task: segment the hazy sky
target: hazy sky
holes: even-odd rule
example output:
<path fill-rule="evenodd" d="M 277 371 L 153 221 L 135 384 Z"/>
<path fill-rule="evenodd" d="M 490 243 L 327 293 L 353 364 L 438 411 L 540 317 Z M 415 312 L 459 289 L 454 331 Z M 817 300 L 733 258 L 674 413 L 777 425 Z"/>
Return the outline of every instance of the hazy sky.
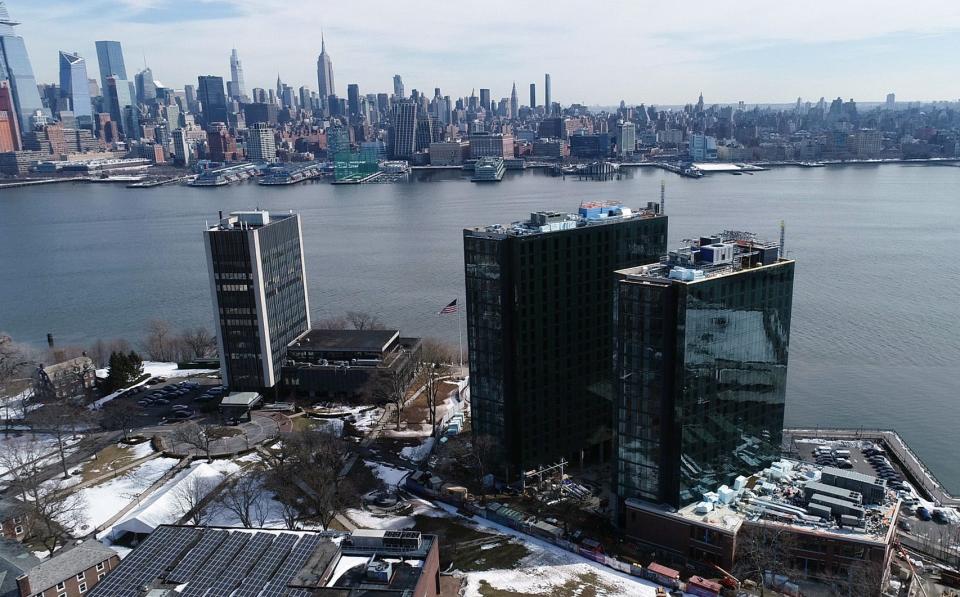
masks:
<path fill-rule="evenodd" d="M 337 94 L 345 96 L 347 83 L 358 83 L 362 93 L 392 91 L 392 74 L 401 73 L 407 90 L 440 88 L 453 97 L 469 95 L 471 88 L 489 87 L 494 98 L 507 97 L 515 80 L 522 105 L 527 103 L 529 82 L 537 82 L 538 103 L 543 101 L 543 73 L 551 72 L 554 102 L 610 105 L 618 102 L 676 104 L 694 101 L 701 90 L 707 102 L 787 102 L 841 96 L 862 101 L 880 101 L 892 90 L 900 100 L 957 99 L 960 95 L 957 58 L 960 53 L 960 0 L 830 0 L 788 1 L 768 0 L 653 2 L 646 0 L 602 0 L 591 2 L 564 0 L 484 0 L 477 2 L 402 0 L 72 0 L 7 0 L 6 5 L 25 39 L 39 82 L 57 81 L 57 50 L 77 51 L 88 60 L 88 76 L 99 79 L 94 40 L 109 39 L 122 42 L 129 78 L 147 61 L 159 81 L 176 88 L 195 81 L 197 74 L 229 75 L 229 49 L 236 47 L 244 64 L 246 87 L 274 87 L 278 72 L 285 83 L 317 90 L 316 64 L 322 26 L 334 65 Z"/>

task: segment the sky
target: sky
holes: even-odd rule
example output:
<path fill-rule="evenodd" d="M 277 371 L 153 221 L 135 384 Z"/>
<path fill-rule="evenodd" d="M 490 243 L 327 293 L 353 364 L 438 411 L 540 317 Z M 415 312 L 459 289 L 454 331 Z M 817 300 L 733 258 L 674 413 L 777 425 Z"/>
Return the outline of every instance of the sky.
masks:
<path fill-rule="evenodd" d="M 551 73 L 553 101 L 591 105 L 693 103 L 701 92 L 709 103 L 783 103 L 841 96 L 862 102 L 881 101 L 892 91 L 899 100 L 956 100 L 960 95 L 956 57 L 960 52 L 960 3 L 956 0 L 810 0 L 806 2 L 767 0 L 656 2 L 648 0 L 599 0 L 587 3 L 577 0 L 491 0 L 457 3 L 416 0 L 338 0 L 5 0 L 12 18 L 22 22 L 17 31 L 24 37 L 39 82 L 57 81 L 57 50 L 77 51 L 88 60 L 88 76 L 99 79 L 94 40 L 107 39 L 122 42 L 129 78 L 146 62 L 163 85 L 180 89 L 202 73 L 229 77 L 229 53 L 236 47 L 244 66 L 246 87 L 274 88 L 278 73 L 285 84 L 317 90 L 316 61 L 323 33 L 333 62 L 337 95 L 345 96 L 347 83 L 358 83 L 362 93 L 392 92 L 392 75 L 401 74 L 408 94 L 412 88 L 460 97 L 484 86 L 494 98 L 508 97 L 512 82 L 516 82 L 521 105 L 528 103 L 530 82 L 537 83 L 538 104 L 543 102 L 543 73 Z"/>

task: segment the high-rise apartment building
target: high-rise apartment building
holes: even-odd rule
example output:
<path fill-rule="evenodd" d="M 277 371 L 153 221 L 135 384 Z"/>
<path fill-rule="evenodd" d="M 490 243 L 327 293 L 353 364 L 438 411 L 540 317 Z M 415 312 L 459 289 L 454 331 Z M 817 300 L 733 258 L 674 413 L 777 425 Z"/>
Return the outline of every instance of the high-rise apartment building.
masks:
<path fill-rule="evenodd" d="M 277 160 L 276 145 L 273 127 L 264 122 L 259 122 L 249 126 L 247 137 L 247 156 L 249 160 L 256 162 L 273 162 Z"/>
<path fill-rule="evenodd" d="M 545 74 L 544 91 L 544 99 L 545 115 L 552 115 L 551 83 L 551 78 L 550 74 Z"/>
<path fill-rule="evenodd" d="M 297 214 L 274 214 L 264 211 L 241 211 L 232 213 L 204 233 L 210 284 L 213 300 L 223 383 L 232 391 L 258 391 L 273 388 L 280 379 L 280 368 L 287 345 L 310 328 L 309 304 L 307 296 L 301 223 Z"/>
<path fill-rule="evenodd" d="M 353 119 L 361 117 L 360 97 L 360 93 L 358 84 L 348 84 L 348 115 Z"/>
<path fill-rule="evenodd" d="M 191 162 L 191 154 L 190 145 L 186 131 L 182 128 L 178 128 L 172 131 L 172 141 L 175 160 L 175 165 L 183 167 L 188 167 Z"/>
<path fill-rule="evenodd" d="M 403 101 L 394 103 L 392 117 L 391 142 L 391 156 L 396 159 L 411 159 L 416 150 L 417 130 L 417 104 L 410 101 Z"/>
<path fill-rule="evenodd" d="M 583 203 L 577 214 L 534 212 L 526 223 L 464 229 L 467 334 L 468 338 L 473 432 L 478 436 L 489 436 L 502 451 L 503 465 L 494 471 L 510 479 L 528 467 L 551 464 L 562 458 L 599 457 L 611 448 L 613 386 L 611 360 L 614 271 L 625 266 L 655 262 L 666 249 L 667 218 L 648 211 L 635 211 L 615 203 Z"/>
<path fill-rule="evenodd" d="M 636 150 L 636 127 L 633 122 L 627 121 L 620 121 L 617 126 L 617 152 L 620 157 L 626 157 L 634 154 Z"/>
<path fill-rule="evenodd" d="M 77 54 L 59 51 L 59 67 L 60 95 L 67 100 L 67 105 L 76 119 L 79 126 L 93 128 L 93 114 L 85 60 Z"/>
<path fill-rule="evenodd" d="M 325 107 L 327 103 L 327 98 L 336 93 L 334 79 L 332 61 L 325 48 L 325 41 L 322 35 L 321 50 L 317 63 L 318 81 L 318 90 L 320 98 Z"/>
<path fill-rule="evenodd" d="M 0 81 L 8 80 L 16 115 L 19 119 L 19 130 L 25 132 L 32 128 L 31 119 L 35 112 L 44 110 L 43 105 L 23 38 L 17 35 L 14 28 L 18 23 L 10 18 L 4 3 L 0 0 Z"/>
<path fill-rule="evenodd" d="M 108 76 L 114 76 L 124 81 L 128 80 L 120 42 L 116 41 L 96 41 L 95 44 L 97 53 L 100 75 L 101 87 L 106 94 Z"/>
<path fill-rule="evenodd" d="M 616 376 L 615 487 L 621 502 L 633 498 L 680 507 L 702 499 L 702 494 L 743 475 L 748 476 L 779 458 L 782 435 L 795 262 L 781 258 L 779 244 L 760 241 L 753 234 L 729 231 L 715 236 L 701 238 L 671 253 L 658 263 L 618 271 L 615 289 L 614 359 Z"/>
<path fill-rule="evenodd" d="M 197 94 L 201 107 L 204 124 L 208 126 L 216 122 L 229 123 L 229 118 L 224 87 L 223 78 L 219 76 L 208 75 L 198 77 Z"/>
<path fill-rule="evenodd" d="M 242 100 L 246 100 L 246 93 L 244 79 L 243 68 L 236 49 L 232 49 L 230 57 L 230 68 L 231 72 L 230 89 L 230 97 L 233 99 Z"/>

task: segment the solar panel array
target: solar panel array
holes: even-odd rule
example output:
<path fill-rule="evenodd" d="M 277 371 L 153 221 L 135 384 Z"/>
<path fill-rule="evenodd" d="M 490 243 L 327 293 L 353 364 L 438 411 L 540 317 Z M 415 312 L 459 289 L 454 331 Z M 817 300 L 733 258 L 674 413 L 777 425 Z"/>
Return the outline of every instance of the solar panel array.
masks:
<path fill-rule="evenodd" d="M 309 535 L 302 538 L 292 550 L 290 555 L 277 571 L 273 578 L 260 593 L 260 597 L 282 597 L 288 593 L 286 585 L 292 578 L 304 566 L 323 539 L 315 535 Z"/>
<path fill-rule="evenodd" d="M 240 587 L 233 593 L 231 597 L 257 597 L 264 586 L 274 575 L 282 563 L 287 557 L 298 538 L 296 535 L 288 534 L 278 535 L 265 553 L 259 559 L 256 567 L 252 570 L 252 574 L 245 579 Z"/>
<path fill-rule="evenodd" d="M 207 530 L 200 541 L 179 563 L 172 572 L 165 577 L 168 582 L 180 584 L 189 581 L 195 573 L 211 554 L 229 535 L 228 531 L 212 530 Z"/>
<path fill-rule="evenodd" d="M 136 549 L 124 559 L 120 567 L 112 572 L 91 590 L 88 597 L 139 597 L 142 593 L 142 587 L 154 581 L 170 565 L 178 559 L 200 538 L 201 531 L 193 528 L 171 527 L 160 527 L 155 531 Z"/>
<path fill-rule="evenodd" d="M 271 544 L 275 535 L 260 532 L 255 534 L 246 544 L 241 552 L 232 560 L 230 564 L 220 575 L 219 579 L 210 590 L 210 595 L 228 595 L 239 585 L 243 582 L 251 568 L 258 563 L 259 559 Z"/>
<path fill-rule="evenodd" d="M 186 590 L 182 593 L 183 597 L 202 597 L 212 585 L 220 579 L 221 574 L 228 566 L 245 545 L 252 535 L 242 532 L 233 532 L 202 566 L 187 585 Z"/>

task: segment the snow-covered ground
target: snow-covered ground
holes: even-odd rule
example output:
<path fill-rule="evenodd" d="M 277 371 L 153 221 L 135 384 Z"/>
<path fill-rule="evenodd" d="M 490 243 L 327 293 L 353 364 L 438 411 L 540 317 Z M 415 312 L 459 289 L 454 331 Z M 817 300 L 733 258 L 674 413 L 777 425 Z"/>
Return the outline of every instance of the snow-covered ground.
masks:
<path fill-rule="evenodd" d="M 416 446 L 411 446 L 403 448 L 400 453 L 400 456 L 415 463 L 419 463 L 428 457 L 436 440 L 432 437 L 429 437 L 420 444 Z"/>
<path fill-rule="evenodd" d="M 263 488 L 257 501 L 251 509 L 254 526 L 265 528 L 285 529 L 286 525 L 283 516 L 283 508 L 275 498 L 275 494 Z M 208 511 L 209 518 L 204 523 L 211 526 L 239 527 L 243 526 L 238 516 L 233 512 L 219 504 L 213 504 Z"/>
<path fill-rule="evenodd" d="M 51 435 L 26 433 L 18 436 L 5 434 L 0 434 L 0 451 L 11 453 L 15 451 L 20 451 L 24 458 L 31 457 L 35 458 L 44 456 L 34 465 L 41 468 L 55 463 L 59 461 L 56 438 Z M 82 440 L 83 436 L 79 434 L 66 438 L 64 442 L 65 447 L 64 452 L 67 457 L 76 450 L 76 445 Z M 0 480 L 9 479 L 9 470 L 0 463 Z"/>
<path fill-rule="evenodd" d="M 85 536 L 96 527 L 101 525 L 118 513 L 132 501 L 137 500 L 141 493 L 161 477 L 178 462 L 177 459 L 160 457 L 150 460 L 120 476 L 109 480 L 101 484 L 81 489 L 78 493 L 83 497 L 86 507 L 84 522 L 72 531 L 75 537 Z"/>
<path fill-rule="evenodd" d="M 411 471 L 407 469 L 393 467 L 383 463 L 364 460 L 364 464 L 369 467 L 374 474 L 384 482 L 388 487 L 397 487 Z"/>
<path fill-rule="evenodd" d="M 346 516 L 360 528 L 369 529 L 398 530 L 414 528 L 415 524 L 414 519 L 410 516 L 397 516 L 389 514 L 381 514 L 359 509 L 347 509 L 345 512 Z"/>

